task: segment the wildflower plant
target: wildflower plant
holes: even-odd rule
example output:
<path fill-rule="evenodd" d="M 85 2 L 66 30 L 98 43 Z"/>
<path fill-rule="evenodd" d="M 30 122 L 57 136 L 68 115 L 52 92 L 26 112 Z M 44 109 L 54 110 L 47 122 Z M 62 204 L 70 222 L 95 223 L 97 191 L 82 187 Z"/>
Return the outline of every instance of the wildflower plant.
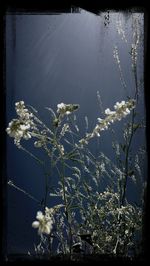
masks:
<path fill-rule="evenodd" d="M 51 121 L 50 126 L 46 125 L 40 118 L 37 110 L 21 101 L 17 102 L 15 106 L 17 117 L 9 123 L 6 131 L 9 136 L 14 139 L 14 144 L 20 149 L 26 152 L 39 163 L 43 168 L 46 164 L 34 154 L 27 150 L 24 142 L 33 140 L 33 144 L 35 148 L 40 149 L 45 153 L 49 161 L 50 167 L 58 178 L 55 187 L 50 186 L 52 179 L 52 170 L 45 174 L 45 198 L 31 225 L 37 232 L 39 236 L 40 242 L 35 248 L 37 255 L 46 255 L 50 258 L 55 255 L 63 257 L 64 255 L 73 260 L 79 260 L 83 254 L 99 255 L 106 254 L 114 256 L 120 255 L 126 257 L 135 255 L 137 251 L 137 246 L 138 238 L 142 231 L 143 190 L 142 167 L 140 159 L 141 151 L 133 156 L 131 150 L 132 141 L 137 130 L 142 130 L 143 124 L 136 122 L 136 107 L 138 104 L 138 88 L 136 82 L 136 90 L 135 97 L 129 97 L 125 100 L 115 103 L 113 111 L 106 107 L 103 113 L 103 118 L 98 117 L 97 122 L 92 130 L 88 133 L 88 120 L 87 116 L 85 117 L 86 125 L 85 135 L 81 135 L 77 122 L 76 115 L 80 106 L 77 104 L 59 103 L 55 111 L 50 107 L 45 107 L 49 113 Z M 115 153 L 116 161 L 114 162 L 100 150 L 97 156 L 90 150 L 90 140 L 97 138 L 103 138 L 104 130 L 110 130 L 113 123 L 120 123 L 121 119 L 125 121 L 123 132 L 123 143 L 118 143 L 116 140 L 111 143 Z M 128 184 L 128 179 L 132 179 L 134 186 L 140 181 L 141 191 L 141 200 L 140 204 L 136 204 L 130 201 L 127 194 Z M 134 75 L 136 70 L 137 58 L 136 50 L 138 45 L 139 39 L 136 33 L 135 40 L 135 44 L 132 48 L 131 59 L 134 66 Z M 126 86 L 122 71 L 117 49 L 115 46 L 114 53 L 114 57 L 117 61 L 119 70 L 121 82 Z M 48 197 L 58 199 L 59 204 L 52 206 L 48 206 Z M 121 23 L 119 19 L 117 26 L 117 30 L 124 40 L 126 40 L 124 31 L 120 29 Z M 10 179 L 8 183 L 19 189 Z M 34 198 L 24 191 L 20 189 L 21 191 L 34 200 Z M 98 92 L 98 101 L 101 95 Z"/>
<path fill-rule="evenodd" d="M 86 247 L 86 252 L 103 254 L 107 253 L 116 254 L 119 245 L 119 252 L 124 251 L 123 246 L 128 243 L 133 236 L 133 231 L 140 229 L 141 223 L 141 209 L 135 207 L 128 203 L 126 198 L 126 204 L 121 199 L 123 189 L 123 185 L 115 192 L 120 177 L 125 175 L 122 169 L 117 168 L 108 157 L 101 153 L 98 158 L 95 158 L 88 148 L 88 143 L 91 138 L 100 137 L 99 132 L 108 129 L 113 122 L 126 118 L 135 107 L 135 100 L 131 99 L 127 101 L 117 102 L 114 106 L 115 111 L 111 111 L 108 107 L 105 111 L 106 117 L 103 119 L 98 118 L 98 123 L 94 128 L 92 133 L 87 133 L 85 137 L 81 138 L 79 134 L 73 132 L 68 117 L 72 115 L 80 106 L 73 104 L 58 103 L 56 113 L 52 110 L 53 117 L 52 122 L 53 128 L 49 129 L 37 116 L 26 107 L 23 101 L 17 102 L 16 107 L 17 118 L 12 120 L 6 130 L 9 136 L 13 138 L 16 146 L 20 149 L 27 150 L 21 145 L 22 139 L 28 140 L 34 137 L 34 147 L 43 149 L 51 160 L 52 167 L 56 170 L 59 177 L 58 185 L 54 191 L 47 190 L 50 197 L 59 197 L 62 203 L 51 208 L 47 207 L 47 200 L 45 197 L 44 210 L 44 214 L 40 209 L 36 215 L 36 220 L 32 222 L 32 227 L 37 229 L 38 234 L 46 236 L 52 241 L 55 236 L 58 242 L 57 251 L 68 255 L 73 256 L 76 244 L 80 243 L 80 249 L 85 251 L 85 242 L 88 247 Z M 64 142 L 66 139 L 66 133 L 77 136 L 76 143 L 68 141 L 69 149 L 65 150 Z M 101 180 L 107 176 L 109 180 L 108 185 L 104 191 L 100 192 L 101 186 Z M 111 172 L 109 174 L 108 166 L 111 167 L 111 171 L 117 176 L 118 174 L 118 180 L 112 180 Z M 65 176 L 65 170 L 68 167 L 70 171 L 70 176 Z M 75 162 L 74 167 L 71 162 Z M 87 179 L 88 175 L 91 179 Z M 139 219 L 136 219 L 138 214 Z"/>

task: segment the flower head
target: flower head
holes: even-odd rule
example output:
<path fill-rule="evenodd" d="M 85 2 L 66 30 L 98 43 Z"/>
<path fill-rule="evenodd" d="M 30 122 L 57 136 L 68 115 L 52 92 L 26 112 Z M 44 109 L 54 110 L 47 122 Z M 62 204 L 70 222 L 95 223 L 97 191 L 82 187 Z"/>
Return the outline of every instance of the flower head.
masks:
<path fill-rule="evenodd" d="M 15 105 L 16 112 L 18 116 L 18 118 L 16 119 L 11 119 L 13 120 L 9 123 L 7 128 L 6 131 L 9 136 L 14 138 L 14 142 L 19 148 L 20 146 L 20 142 L 22 138 L 26 140 L 30 139 L 31 137 L 31 130 L 36 128 L 34 123 L 33 120 L 33 115 L 26 107 L 25 109 L 24 101 L 19 101 L 21 102 L 16 102 Z"/>
<path fill-rule="evenodd" d="M 57 105 L 57 113 L 62 116 L 71 114 L 72 112 L 76 111 L 79 107 L 79 105 L 75 104 L 67 104 L 61 103 Z"/>
<path fill-rule="evenodd" d="M 53 227 L 53 219 L 50 214 L 50 213 L 47 212 L 48 208 L 46 207 L 45 211 L 45 215 L 40 211 L 38 211 L 36 217 L 37 221 L 35 221 L 32 223 L 32 227 L 34 228 L 38 228 L 38 233 L 41 234 L 45 233 L 46 234 L 50 234 Z"/>
<path fill-rule="evenodd" d="M 106 116 L 107 115 L 105 119 L 97 118 L 97 120 L 98 122 L 93 130 L 93 132 L 91 133 L 86 134 L 85 138 L 83 138 L 78 142 L 83 146 L 84 144 L 88 144 L 89 139 L 93 138 L 95 136 L 100 137 L 100 132 L 107 129 L 110 125 L 112 123 L 116 121 L 119 121 L 124 117 L 129 114 L 132 109 L 135 108 L 135 101 L 131 99 L 131 100 L 127 101 L 129 102 L 122 101 L 119 103 L 118 101 L 114 106 L 115 111 L 111 111 L 108 107 L 105 111 Z"/>
<path fill-rule="evenodd" d="M 40 211 L 37 212 L 36 218 L 37 220 L 32 223 L 32 227 L 36 229 L 38 229 L 38 234 L 48 234 L 48 236 L 51 232 L 53 227 L 54 221 L 54 214 L 61 208 L 65 206 L 63 204 L 59 204 L 57 205 L 52 208 L 45 207 L 45 214 L 44 214 Z"/>
<path fill-rule="evenodd" d="M 29 124 L 25 122 L 24 123 L 21 121 L 17 119 L 13 119 L 9 124 L 6 130 L 6 131 L 9 136 L 14 138 L 14 142 L 19 148 L 21 138 L 26 139 L 26 140 L 31 138 L 31 135 L 29 131 L 30 127 L 30 124 Z"/>

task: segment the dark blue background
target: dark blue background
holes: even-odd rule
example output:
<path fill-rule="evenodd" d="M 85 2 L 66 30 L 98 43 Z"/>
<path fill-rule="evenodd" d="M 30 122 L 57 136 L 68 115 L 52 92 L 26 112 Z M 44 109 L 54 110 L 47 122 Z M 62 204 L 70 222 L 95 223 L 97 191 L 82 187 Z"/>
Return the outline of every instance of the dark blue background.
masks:
<path fill-rule="evenodd" d="M 81 9 L 81 12 L 76 14 L 43 15 L 21 14 L 20 15 L 10 14 L 6 16 L 6 82 L 7 94 L 6 98 L 7 104 L 7 123 L 16 116 L 14 106 L 16 101 L 24 100 L 26 104 L 30 104 L 38 110 L 42 117 L 48 121 L 49 113 L 43 109 L 47 106 L 51 107 L 55 110 L 58 103 L 76 103 L 80 104 L 80 108 L 77 117 L 81 134 L 84 134 L 85 124 L 85 114 L 89 119 L 89 128 L 92 129 L 95 125 L 97 117 L 101 117 L 101 114 L 96 95 L 99 89 L 104 109 L 108 108 L 112 109 L 114 104 L 118 101 L 126 100 L 127 95 L 133 96 L 135 87 L 133 74 L 131 70 L 131 60 L 129 52 L 131 47 L 132 35 L 132 14 L 110 13 L 110 23 L 104 26 L 104 12 L 100 17 Z M 39 208 L 37 204 L 20 192 L 9 186 L 8 191 L 7 247 L 8 253 L 23 253 L 32 252 L 34 248 L 33 244 L 38 241 L 37 231 L 30 226 L 35 219 L 36 213 Z M 16 148 L 12 139 L 7 137 L 7 179 L 12 181 L 21 188 L 27 191 L 40 200 L 41 200 L 44 194 L 43 172 L 39 165 L 26 154 Z M 111 144 L 110 132 L 104 132 L 99 140 L 99 147 L 108 157 L 113 159 Z M 125 79 L 127 87 L 127 91 L 124 90 L 120 81 L 119 71 L 113 56 L 113 52 L 114 45 L 118 46 L 122 69 Z M 121 39 L 116 30 L 116 20 L 120 15 L 128 42 L 127 44 Z M 141 39 L 141 45 L 139 49 L 138 66 L 138 79 L 143 78 L 143 44 Z M 141 133 L 137 134 L 133 144 L 133 150 L 135 153 L 139 145 L 145 142 L 145 135 Z M 138 106 L 139 118 L 143 118 L 144 113 L 143 89 L 141 85 L 141 92 L 140 101 Z M 113 127 L 116 131 L 116 138 L 120 140 L 124 121 L 118 122 Z M 32 152 L 36 151 L 27 140 L 26 145 Z M 141 31 L 143 31 L 143 15 L 139 14 L 141 25 Z M 136 198 L 138 196 L 129 189 L 129 194 Z"/>

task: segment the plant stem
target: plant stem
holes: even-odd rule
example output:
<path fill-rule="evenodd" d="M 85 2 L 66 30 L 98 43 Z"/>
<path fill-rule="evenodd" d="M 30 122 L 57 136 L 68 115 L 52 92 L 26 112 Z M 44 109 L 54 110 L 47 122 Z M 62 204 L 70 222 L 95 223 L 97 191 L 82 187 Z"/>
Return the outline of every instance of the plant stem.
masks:
<path fill-rule="evenodd" d="M 69 213 L 67 207 L 68 205 L 66 197 L 65 184 L 65 164 L 63 158 L 61 158 L 62 166 L 62 180 L 63 196 L 65 208 L 65 213 L 69 228 L 69 254 L 71 259 L 71 255 L 72 239 L 72 231 L 70 221 Z"/>
<path fill-rule="evenodd" d="M 126 194 L 127 185 L 128 173 L 128 167 L 129 153 L 130 149 L 133 136 L 134 131 L 133 128 L 135 113 L 133 108 L 131 122 L 131 131 L 130 136 L 126 150 L 125 161 L 125 172 L 124 176 L 125 180 L 124 179 L 123 189 L 121 190 L 122 194 L 121 196 L 122 196 L 120 203 L 120 207 L 124 205 L 125 204 Z M 117 240 L 114 251 L 117 252 L 118 244 L 119 244 L 118 237 Z M 120 214 L 118 219 L 119 225 L 121 222 L 121 217 Z M 125 249 L 125 244 L 124 247 Z M 124 225 L 125 227 L 125 224 Z M 125 228 L 124 229 L 125 231 Z"/>
<path fill-rule="evenodd" d="M 39 164 L 43 166 L 44 164 L 44 162 L 38 158 L 33 154 L 25 148 L 22 146 L 19 148 L 22 149 L 24 151 L 37 161 Z"/>
<path fill-rule="evenodd" d="M 134 118 L 135 114 L 133 109 L 132 113 L 131 128 L 131 132 L 128 144 L 126 151 L 125 162 L 125 178 L 123 188 L 123 193 L 121 203 L 121 205 L 124 205 L 125 201 L 126 193 L 127 184 L 128 174 L 128 167 L 129 153 L 132 140 L 134 131 L 133 130 Z"/>
<path fill-rule="evenodd" d="M 43 174 L 45 175 L 45 192 L 44 203 L 44 207 L 43 207 L 45 211 L 46 204 L 47 206 L 47 202 L 48 188 L 48 175 L 49 177 L 48 173 Z"/>

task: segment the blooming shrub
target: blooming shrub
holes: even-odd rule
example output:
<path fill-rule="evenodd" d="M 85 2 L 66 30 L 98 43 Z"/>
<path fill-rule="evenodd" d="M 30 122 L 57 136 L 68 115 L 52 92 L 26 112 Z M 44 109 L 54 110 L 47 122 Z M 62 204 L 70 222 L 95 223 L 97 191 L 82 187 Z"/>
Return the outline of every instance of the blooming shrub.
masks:
<path fill-rule="evenodd" d="M 59 180 L 56 189 L 52 192 L 50 189 L 46 192 L 44 205 L 42 206 L 44 213 L 40 210 L 37 212 L 36 219 L 32 224 L 33 228 L 37 229 L 40 236 L 44 254 L 48 252 L 51 256 L 54 254 L 69 254 L 72 259 L 76 259 L 75 254 L 79 256 L 84 253 L 87 254 L 121 254 L 128 257 L 131 249 L 135 247 L 135 236 L 137 232 L 141 230 L 142 222 L 142 209 L 128 202 L 126 196 L 126 186 L 125 182 L 128 175 L 125 168 L 120 169 L 112 163 L 110 159 L 101 152 L 98 158 L 95 158 L 88 147 L 90 138 L 100 137 L 100 132 L 106 130 L 111 124 L 124 118 L 129 115 L 136 105 L 136 101 L 131 99 L 127 101 L 117 102 L 114 106 L 115 111 L 111 111 L 108 107 L 105 111 L 105 118 L 102 119 L 98 118 L 98 122 L 91 133 L 86 133 L 85 137 L 81 138 L 79 132 L 73 132 L 71 121 L 69 118 L 74 112 L 78 110 L 79 105 L 61 103 L 57 105 L 56 113 L 50 108 L 46 108 L 52 113 L 52 128 L 48 128 L 40 119 L 37 115 L 37 111 L 30 107 L 26 107 L 23 101 L 15 103 L 18 117 L 10 122 L 6 130 L 9 136 L 13 138 L 16 146 L 20 149 L 27 151 L 22 145 L 22 139 L 28 140 L 34 137 L 34 147 L 43 149 L 50 159 L 52 167 L 56 170 Z M 62 203 L 51 208 L 47 207 L 47 193 L 52 197 L 58 197 Z M 108 182 L 106 187 L 101 192 L 101 181 L 108 176 Z M 67 134 L 73 136 L 74 133 L 76 137 L 76 142 L 70 142 L 70 138 L 66 136 Z M 108 165 L 117 178 L 112 179 L 111 172 L 109 174 Z M 70 176 L 65 176 L 65 169 L 70 168 Z M 57 242 L 57 250 L 52 249 L 54 244 L 53 242 Z M 69 148 L 65 149 L 65 142 L 68 144 Z M 51 243 L 51 249 L 47 243 L 47 242 Z M 36 157 L 28 151 L 31 156 Z M 45 178 L 46 186 L 48 181 Z M 38 249 L 38 254 L 42 251 Z"/>

